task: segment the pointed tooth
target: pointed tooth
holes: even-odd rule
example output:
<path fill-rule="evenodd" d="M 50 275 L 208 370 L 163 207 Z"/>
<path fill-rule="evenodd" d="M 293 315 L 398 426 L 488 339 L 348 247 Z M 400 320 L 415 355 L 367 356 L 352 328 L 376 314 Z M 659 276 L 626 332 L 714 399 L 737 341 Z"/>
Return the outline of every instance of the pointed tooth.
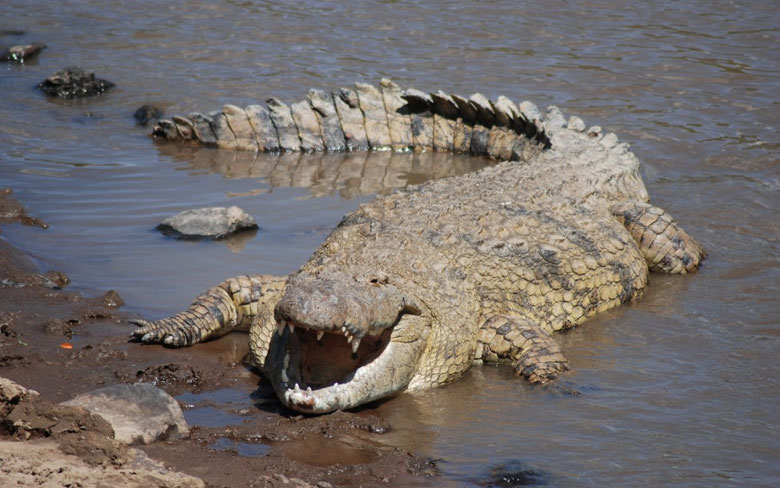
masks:
<path fill-rule="evenodd" d="M 284 320 L 280 320 L 277 324 L 277 334 L 281 337 L 283 334 L 285 326 L 285 322 Z"/>
<path fill-rule="evenodd" d="M 346 335 L 347 334 L 347 330 L 346 326 L 342 326 L 341 329 L 342 333 Z"/>
<path fill-rule="evenodd" d="M 301 390 L 298 383 L 295 383 L 294 390 L 296 393 L 300 393 L 301 391 Z"/>
<path fill-rule="evenodd" d="M 311 387 L 308 387 L 306 391 L 306 392 L 308 395 L 312 395 L 312 391 Z"/>
<path fill-rule="evenodd" d="M 322 330 L 317 333 L 317 341 L 321 341 L 325 333 L 325 331 L 322 331 Z"/>
<path fill-rule="evenodd" d="M 333 382 L 335 383 L 331 386 L 334 387 L 338 387 L 339 385 L 339 383 L 337 382 Z"/>
<path fill-rule="evenodd" d="M 353 354 L 356 354 L 357 350 L 358 350 L 361 339 L 360 337 L 356 337 L 352 342 L 352 350 Z"/>
<path fill-rule="evenodd" d="M 285 355 L 283 363 L 285 371 L 289 366 L 290 358 L 289 350 Z"/>
<path fill-rule="evenodd" d="M 349 334 L 346 335 L 347 342 L 351 344 L 353 340 L 353 336 Z"/>
<path fill-rule="evenodd" d="M 289 329 L 290 333 L 294 333 L 294 327 L 292 323 L 290 322 L 288 322 L 287 325 Z"/>
<path fill-rule="evenodd" d="M 289 382 L 289 377 L 288 377 L 286 369 L 283 369 L 281 373 L 281 378 L 282 380 L 285 384 Z"/>

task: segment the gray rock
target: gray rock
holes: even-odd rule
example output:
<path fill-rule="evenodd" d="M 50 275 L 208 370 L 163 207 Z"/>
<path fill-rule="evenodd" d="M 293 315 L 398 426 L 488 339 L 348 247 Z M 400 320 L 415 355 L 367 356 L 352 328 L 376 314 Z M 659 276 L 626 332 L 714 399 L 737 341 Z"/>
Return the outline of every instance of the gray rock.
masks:
<path fill-rule="evenodd" d="M 242 209 L 236 206 L 226 207 L 213 207 L 184 211 L 166 219 L 157 226 L 157 230 L 182 238 L 206 238 L 221 239 L 239 231 L 258 228 L 256 221 Z"/>
<path fill-rule="evenodd" d="M 131 445 L 147 444 L 163 440 L 183 438 L 189 436 L 189 430 L 178 403 L 170 395 L 153 385 L 144 383 L 115 385 L 85 393 L 63 403 L 68 406 L 80 406 L 95 414 L 99 415 L 109 422 L 114 430 L 116 440 Z"/>

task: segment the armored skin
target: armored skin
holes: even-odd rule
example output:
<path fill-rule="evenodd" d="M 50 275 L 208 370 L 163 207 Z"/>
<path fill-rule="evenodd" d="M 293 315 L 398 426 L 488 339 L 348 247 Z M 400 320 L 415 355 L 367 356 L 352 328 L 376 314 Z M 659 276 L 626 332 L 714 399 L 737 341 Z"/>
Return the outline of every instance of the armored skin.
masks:
<path fill-rule="evenodd" d="M 323 92 L 310 92 L 309 102 L 320 123 L 320 147 L 309 137 L 307 146 L 335 150 L 361 149 L 384 150 L 445 150 L 487 155 L 505 161 L 475 173 L 437 180 L 380 197 L 348 214 L 303 267 L 288 277 L 253 275 L 232 278 L 199 296 L 187 311 L 154 322 L 139 320 L 132 337 L 142 342 L 182 347 L 235 330 L 248 330 L 252 358 L 286 407 L 305 413 L 323 413 L 350 408 L 405 391 L 419 391 L 456 381 L 474 362 L 511 360 L 517 373 L 533 383 L 549 382 L 570 366 L 551 334 L 580 324 L 593 315 L 638 297 L 648 282 L 649 270 L 683 274 L 696 270 L 705 253 L 699 244 L 682 230 L 666 212 L 649 204 L 636 157 L 612 134 L 603 135 L 597 126 L 586 131 L 581 118 L 566 118 L 553 106 L 544 118 L 529 101 L 517 106 L 503 96 L 493 103 L 479 94 L 468 98 L 403 90 L 384 79 L 379 89 L 362 85 L 333 96 L 335 110 L 319 112 Z M 259 133 L 249 145 L 250 134 L 242 129 L 225 148 L 261 150 Z M 170 139 L 187 139 L 172 121 L 173 131 L 162 121 L 154 133 Z M 291 142 L 289 125 L 275 146 L 303 149 L 303 137 Z M 341 112 L 349 112 L 349 122 L 340 126 L 344 142 L 335 137 Z M 210 119 L 226 118 L 228 128 L 236 111 L 231 109 Z M 224 128 L 199 141 L 222 141 Z M 363 132 L 358 132 L 357 113 L 364 114 Z M 384 118 L 375 97 L 383 95 Z"/>

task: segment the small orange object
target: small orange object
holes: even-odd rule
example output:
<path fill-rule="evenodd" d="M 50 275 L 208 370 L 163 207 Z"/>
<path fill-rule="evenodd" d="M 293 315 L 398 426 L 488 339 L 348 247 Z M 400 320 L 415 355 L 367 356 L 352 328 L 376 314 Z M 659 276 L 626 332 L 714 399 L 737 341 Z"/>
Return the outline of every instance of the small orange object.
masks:
<path fill-rule="evenodd" d="M 65 349 L 72 349 L 73 347 L 73 345 L 71 343 L 65 342 L 59 345 L 60 348 Z"/>

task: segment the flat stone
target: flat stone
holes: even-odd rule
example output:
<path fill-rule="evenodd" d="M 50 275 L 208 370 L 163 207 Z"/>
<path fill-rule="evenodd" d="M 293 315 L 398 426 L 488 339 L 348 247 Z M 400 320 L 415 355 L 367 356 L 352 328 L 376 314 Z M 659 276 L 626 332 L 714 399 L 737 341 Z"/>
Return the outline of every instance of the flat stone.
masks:
<path fill-rule="evenodd" d="M 220 239 L 239 231 L 258 228 L 256 221 L 242 209 L 236 206 L 226 207 L 214 207 L 191 210 L 187 210 L 166 219 L 158 225 L 157 229 L 165 233 L 169 233 L 179 238 L 207 238 Z"/>
<path fill-rule="evenodd" d="M 57 71 L 42 82 L 37 87 L 49 96 L 69 99 L 87 97 L 97 95 L 105 92 L 115 86 L 113 83 L 104 79 L 96 78 L 94 73 L 87 72 L 77 67 L 70 67 Z"/>
<path fill-rule="evenodd" d="M 145 383 L 115 385 L 82 394 L 61 404 L 68 406 L 78 406 L 102 417 L 112 426 L 116 440 L 131 445 L 148 444 L 159 441 L 184 438 L 189 436 L 189 430 L 180 408 L 175 399 L 162 390 L 153 385 Z"/>

